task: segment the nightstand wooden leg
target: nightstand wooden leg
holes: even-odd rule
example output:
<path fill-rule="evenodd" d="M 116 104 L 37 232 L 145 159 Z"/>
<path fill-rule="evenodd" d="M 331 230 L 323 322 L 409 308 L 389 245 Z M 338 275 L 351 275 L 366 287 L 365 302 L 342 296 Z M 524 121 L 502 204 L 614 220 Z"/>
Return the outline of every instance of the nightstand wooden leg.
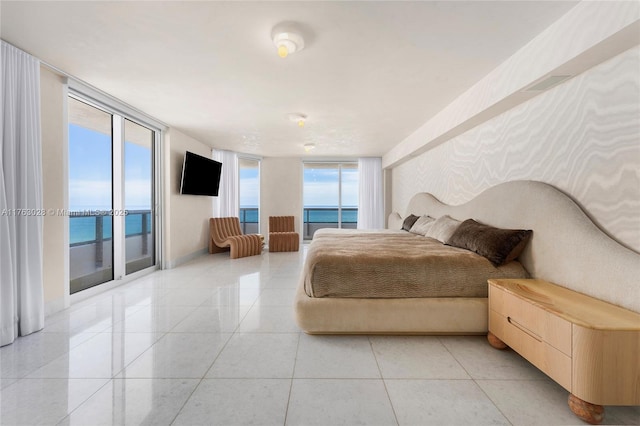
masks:
<path fill-rule="evenodd" d="M 571 410 L 576 416 L 590 424 L 596 425 L 601 423 L 604 417 L 604 407 L 601 405 L 595 405 L 580 399 L 572 394 L 570 394 L 568 398 L 568 404 Z"/>
<path fill-rule="evenodd" d="M 507 348 L 507 345 L 498 338 L 492 333 L 489 331 L 487 335 L 487 339 L 490 345 L 495 348 L 498 349 L 503 349 Z"/>

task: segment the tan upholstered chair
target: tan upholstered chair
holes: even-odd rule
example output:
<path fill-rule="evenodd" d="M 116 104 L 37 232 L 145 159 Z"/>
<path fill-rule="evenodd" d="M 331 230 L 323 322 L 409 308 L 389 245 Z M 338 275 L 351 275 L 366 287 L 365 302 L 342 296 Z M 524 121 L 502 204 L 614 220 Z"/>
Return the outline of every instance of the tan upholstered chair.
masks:
<path fill-rule="evenodd" d="M 234 259 L 244 257 L 261 254 L 262 250 L 262 239 L 260 235 L 256 234 L 243 235 L 240 226 L 239 218 L 235 217 L 225 217 L 223 218 L 210 218 L 210 225 L 209 253 L 218 253 L 224 251 L 230 250 L 230 258 Z"/>
<path fill-rule="evenodd" d="M 269 216 L 269 252 L 282 252 L 299 251 L 299 234 L 295 232 L 294 216 Z"/>

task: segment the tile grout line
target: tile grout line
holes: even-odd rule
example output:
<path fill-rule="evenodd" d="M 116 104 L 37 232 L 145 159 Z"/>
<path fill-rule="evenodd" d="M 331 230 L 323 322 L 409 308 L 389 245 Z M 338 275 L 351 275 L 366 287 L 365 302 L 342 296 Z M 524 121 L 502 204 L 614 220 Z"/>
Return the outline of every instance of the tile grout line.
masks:
<path fill-rule="evenodd" d="M 204 379 L 204 376 L 203 378 L 199 379 L 198 383 L 194 387 L 190 394 L 186 397 L 184 402 L 176 412 L 176 413 L 172 419 L 169 423 L 169 425 L 173 425 L 179 416 L 182 412 L 184 408 L 197 390 L 201 385 Z"/>
<path fill-rule="evenodd" d="M 94 392 L 76 406 L 72 411 L 68 413 L 58 421 L 57 420 L 56 425 L 60 424 L 66 419 L 70 418 L 70 416 L 99 392 L 106 386 L 110 383 L 113 383 L 113 377 L 109 378 L 111 379 L 107 379 L 107 381 Z M 96 379 L 91 379 L 86 378 L 82 379 L 74 379 L 77 380 L 98 380 Z M 75 380 L 70 378 L 60 379 L 61 380 Z M 43 379 L 46 380 L 53 380 L 51 379 Z"/>
<path fill-rule="evenodd" d="M 290 381 L 289 395 L 288 396 L 287 403 L 285 411 L 285 416 L 283 426 L 286 426 L 291 398 L 293 383 L 295 375 L 295 371 L 297 363 L 299 346 L 300 346 L 300 342 L 301 332 L 298 332 L 298 339 L 296 347 L 296 351 L 294 359 L 294 365 L 292 371 L 292 375 Z"/>
<path fill-rule="evenodd" d="M 226 347 L 236 333 L 237 328 L 239 327 L 240 321 L 236 327 L 219 351 L 214 358 L 212 362 L 191 392 L 187 397 L 184 402 L 177 411 L 175 415 L 169 424 L 173 425 L 184 409 L 184 408 L 195 393 L 200 387 L 211 369 L 220 355 Z"/>
<path fill-rule="evenodd" d="M 509 424 L 513 426 L 513 424 L 507 415 L 500 408 L 496 403 L 485 391 L 477 382 L 475 378 L 471 374 L 449 348 L 448 346 L 444 344 L 441 337 L 438 337 L 438 340 L 445 348 L 467 374 L 471 380 L 475 385 L 488 399 L 493 405 L 496 409 L 506 420 Z"/>
<path fill-rule="evenodd" d="M 214 358 L 211 364 L 207 369 L 199 380 L 197 384 L 192 391 L 185 400 L 181 407 L 177 411 L 170 423 L 170 425 L 173 425 L 177 419 L 184 409 L 184 408 L 197 390 L 202 384 L 213 367 L 213 366 L 224 350 L 236 334 L 241 334 L 238 332 L 241 323 L 246 317 L 248 313 L 253 307 L 259 297 L 257 297 L 249 307 L 246 314 L 238 322 L 238 323 L 232 332 L 230 333 L 231 335 L 226 341 Z M 215 292 L 219 292 L 219 288 L 217 288 Z"/>
<path fill-rule="evenodd" d="M 189 401 L 201 385 L 206 376 L 209 372 L 213 365 L 229 342 L 235 334 L 235 332 L 239 326 L 240 320 L 236 327 L 219 351 L 214 358 L 211 364 L 203 374 L 196 385 L 193 389 L 185 399 L 183 403 L 177 411 L 169 424 L 173 425 Z M 176 324 L 171 330 L 175 329 L 179 324 L 186 320 L 193 312 L 192 312 Z M 218 293 L 220 289 L 216 288 L 216 293 Z M 198 306 L 202 306 L 205 302 Z M 169 334 L 170 331 L 164 334 Z"/>
<path fill-rule="evenodd" d="M 396 425 L 400 425 L 397 415 L 396 411 L 388 391 L 387 385 L 379 364 L 375 351 L 373 347 L 373 343 L 370 334 L 367 338 L 377 367 L 380 375 L 380 379 L 381 379 L 388 399 L 396 422 Z"/>

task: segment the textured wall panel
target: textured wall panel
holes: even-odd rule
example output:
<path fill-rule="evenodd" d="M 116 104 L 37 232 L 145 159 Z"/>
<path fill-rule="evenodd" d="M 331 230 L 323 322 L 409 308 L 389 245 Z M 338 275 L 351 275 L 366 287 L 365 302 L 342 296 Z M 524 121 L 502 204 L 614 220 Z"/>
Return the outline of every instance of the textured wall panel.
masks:
<path fill-rule="evenodd" d="M 418 192 L 430 192 L 446 203 L 459 204 L 469 200 L 484 190 L 499 183 L 514 180 L 536 180 L 549 183 L 570 195 L 605 232 L 631 249 L 640 252 L 640 48 L 636 47 L 493 119 L 393 169 L 392 174 L 392 208 L 402 213 L 412 195 Z"/>
<path fill-rule="evenodd" d="M 383 167 L 395 167 L 417 152 L 422 153 L 449 139 L 462 134 L 476 124 L 486 121 L 533 97 L 533 94 L 522 94 L 519 90 L 554 73 L 576 75 L 605 60 L 613 57 L 638 44 L 640 2 L 596 1 L 582 1 L 561 18 L 542 32 L 508 59 L 467 90 L 432 118 L 384 155 Z"/>

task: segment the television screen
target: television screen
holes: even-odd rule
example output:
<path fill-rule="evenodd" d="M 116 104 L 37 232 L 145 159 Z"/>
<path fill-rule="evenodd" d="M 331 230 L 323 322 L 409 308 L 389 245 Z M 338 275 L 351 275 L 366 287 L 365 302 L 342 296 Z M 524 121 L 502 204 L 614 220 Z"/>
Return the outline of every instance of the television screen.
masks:
<path fill-rule="evenodd" d="M 184 158 L 180 193 L 194 195 L 218 196 L 222 164 L 216 161 L 187 151 Z"/>

